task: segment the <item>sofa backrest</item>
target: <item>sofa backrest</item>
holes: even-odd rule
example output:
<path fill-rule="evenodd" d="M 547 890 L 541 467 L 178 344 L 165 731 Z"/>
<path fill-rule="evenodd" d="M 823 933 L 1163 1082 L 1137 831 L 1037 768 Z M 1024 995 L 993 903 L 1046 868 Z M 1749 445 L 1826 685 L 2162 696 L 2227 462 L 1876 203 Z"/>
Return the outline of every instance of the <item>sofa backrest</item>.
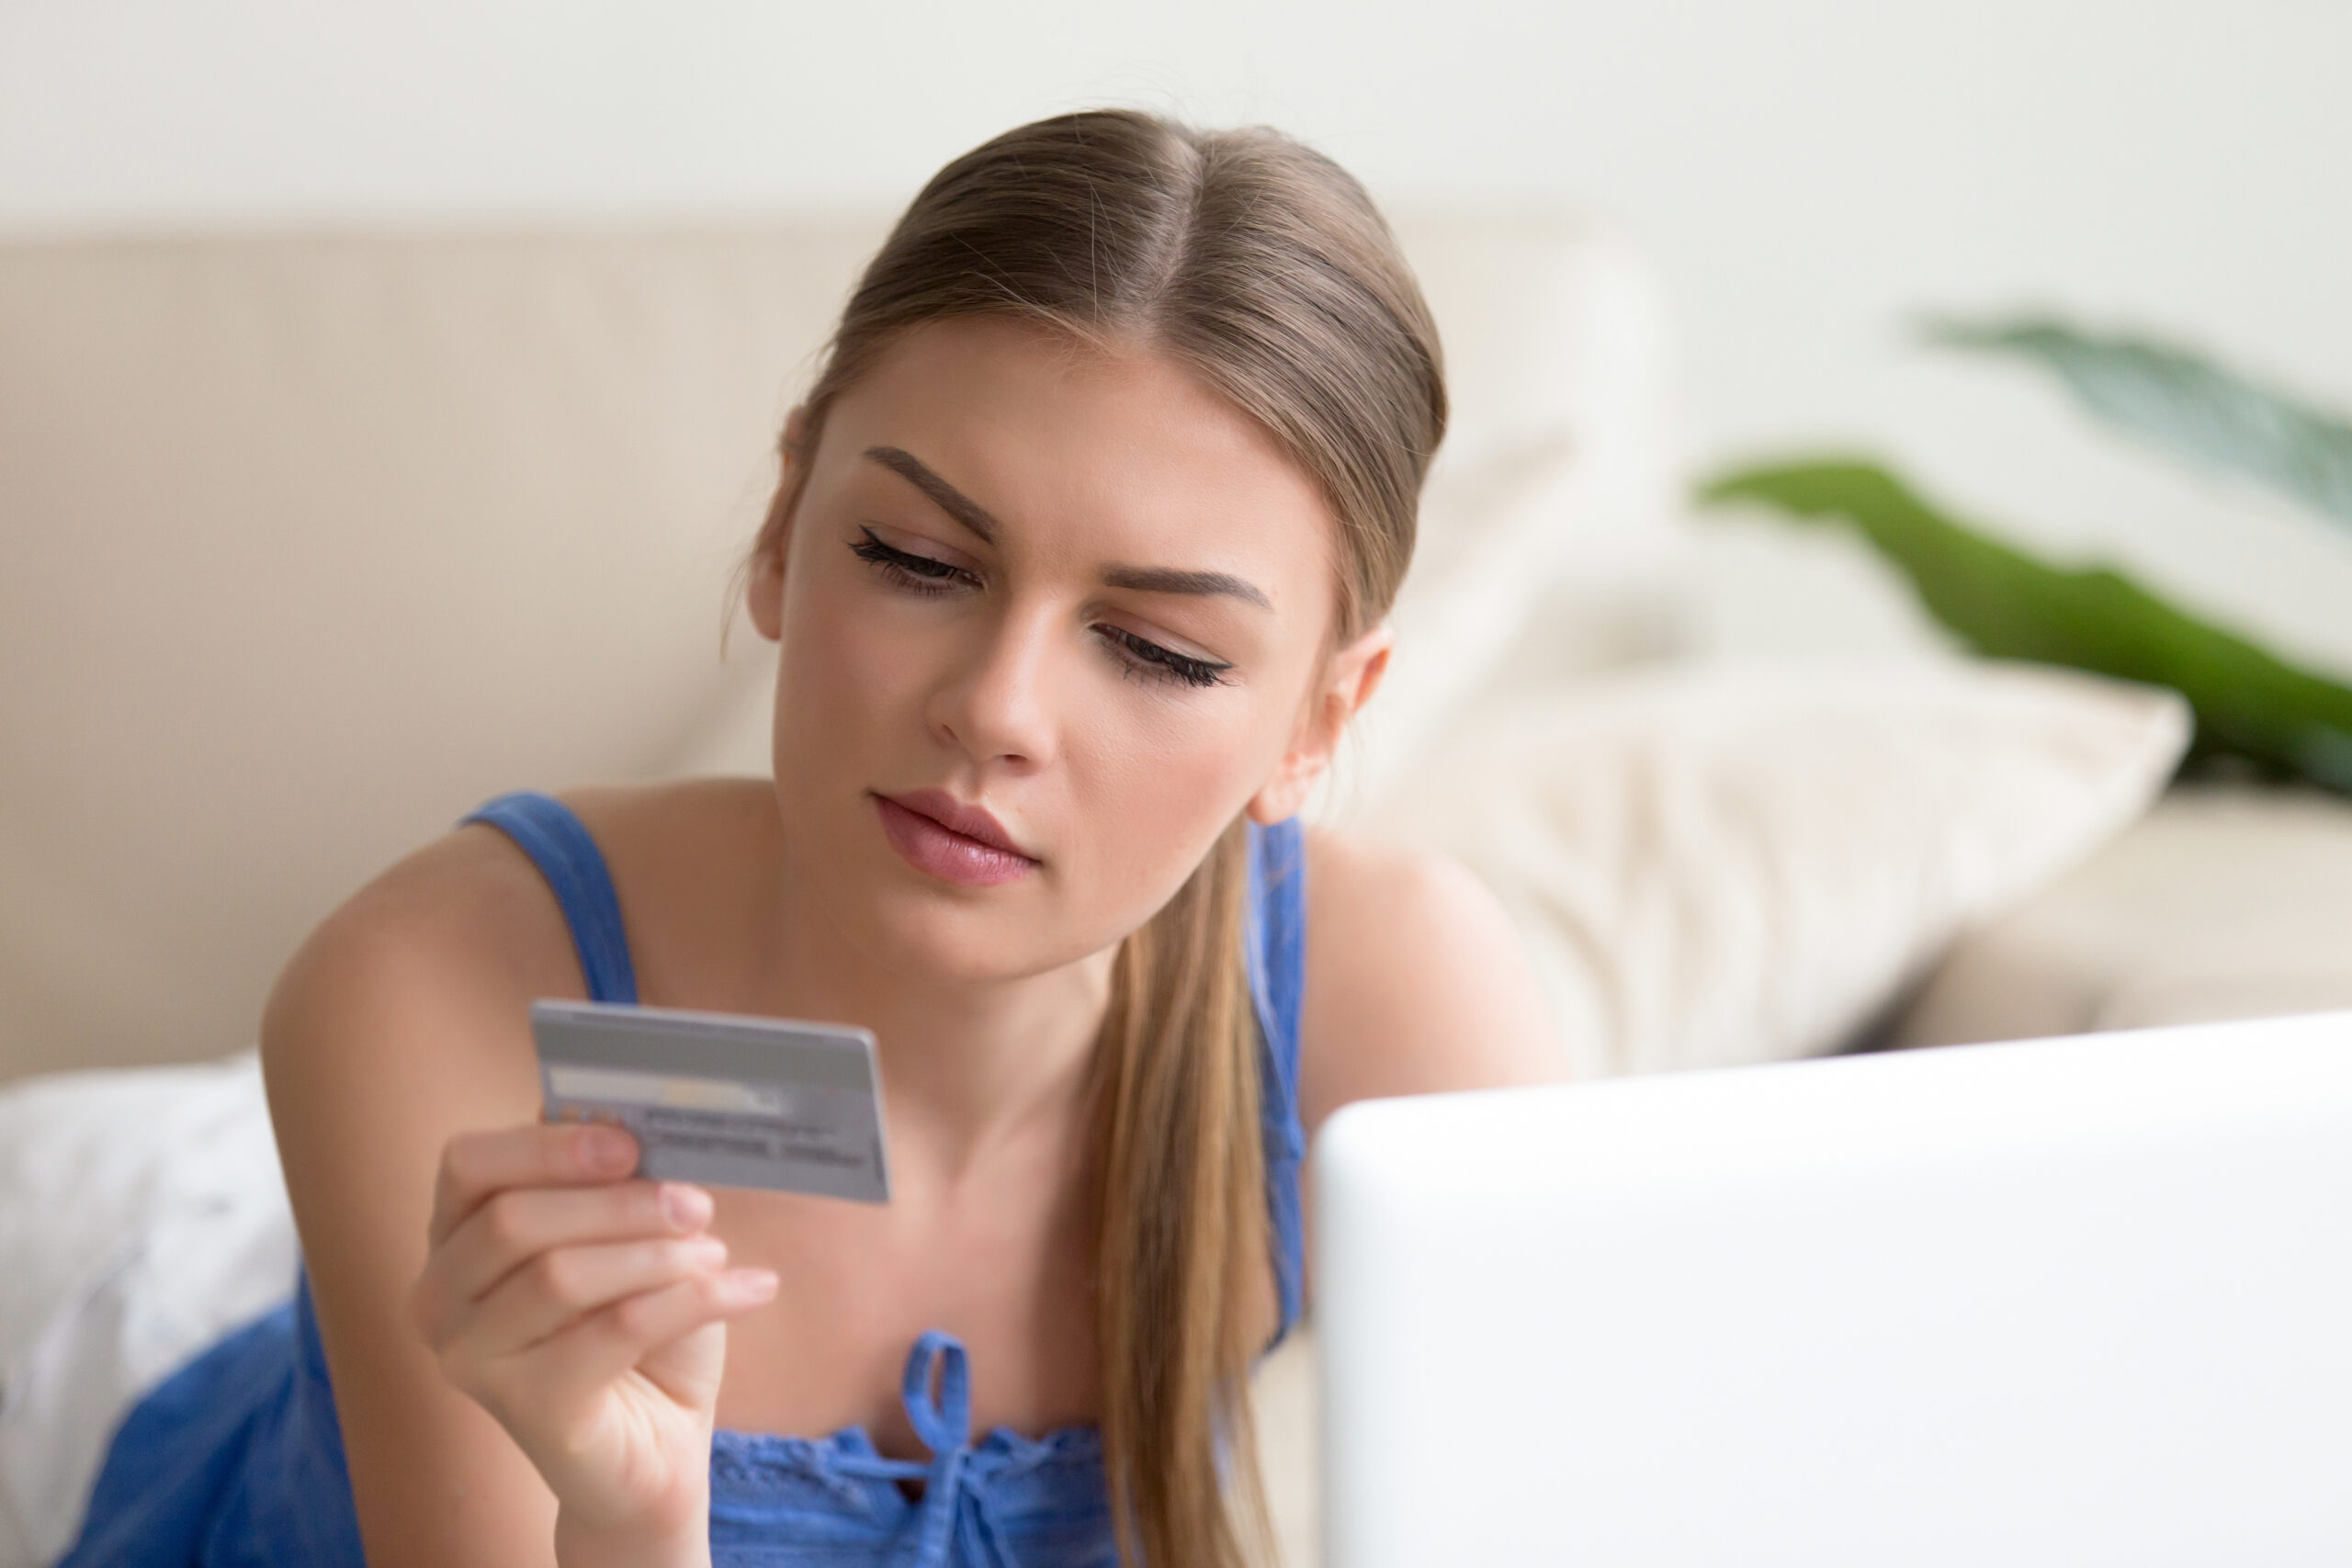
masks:
<path fill-rule="evenodd" d="M 882 222 L 850 219 L 701 231 L 178 238 L 0 245 L 0 1073 L 216 1056 L 249 1043 L 269 982 L 308 928 L 376 872 L 503 789 L 659 778 L 686 768 L 758 766 L 729 736 L 772 672 L 768 646 L 741 616 L 720 658 L 729 573 L 768 499 L 775 433 Z M 1563 220 L 1429 218 L 1399 225 L 1444 332 L 1464 452 L 1567 430 L 1584 463 L 1623 468 L 1623 507 L 1657 510 L 1666 477 L 1658 317 L 1644 273 L 1621 244 Z"/>

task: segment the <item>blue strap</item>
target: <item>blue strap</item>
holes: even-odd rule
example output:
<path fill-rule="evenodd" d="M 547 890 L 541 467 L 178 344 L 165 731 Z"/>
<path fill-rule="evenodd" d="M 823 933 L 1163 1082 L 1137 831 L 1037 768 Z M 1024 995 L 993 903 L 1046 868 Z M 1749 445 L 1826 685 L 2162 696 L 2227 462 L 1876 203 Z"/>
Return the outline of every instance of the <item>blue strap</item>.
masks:
<path fill-rule="evenodd" d="M 534 861 L 556 895 L 574 940 L 591 1000 L 635 1005 L 638 992 L 616 894 L 604 858 L 583 822 L 562 802 L 539 792 L 523 791 L 501 795 L 461 819 L 459 825 L 481 820 L 503 831 Z"/>
<path fill-rule="evenodd" d="M 1281 1312 L 1276 1345 L 1296 1322 L 1304 1306 L 1303 1222 L 1300 1177 L 1306 1141 L 1297 1100 L 1297 1070 L 1305 970 L 1306 862 L 1303 828 L 1295 817 L 1263 829 L 1251 822 L 1245 957 L 1249 981 L 1265 1046 L 1261 1055 L 1261 1111 L 1268 1204 Z"/>

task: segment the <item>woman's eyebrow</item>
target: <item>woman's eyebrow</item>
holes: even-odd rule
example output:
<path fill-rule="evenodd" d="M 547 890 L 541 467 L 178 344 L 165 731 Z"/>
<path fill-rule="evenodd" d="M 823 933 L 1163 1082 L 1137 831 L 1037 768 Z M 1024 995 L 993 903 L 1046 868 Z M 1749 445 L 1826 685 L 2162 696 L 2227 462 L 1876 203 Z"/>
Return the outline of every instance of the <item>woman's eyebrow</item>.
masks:
<path fill-rule="evenodd" d="M 1225 595 L 1238 598 L 1263 608 L 1272 609 L 1270 598 L 1253 584 L 1232 575 L 1215 571 L 1157 568 L 1114 567 L 1105 570 L 1102 580 L 1106 586 L 1146 592 L 1196 595 Z"/>
<path fill-rule="evenodd" d="M 1179 594 L 1231 596 L 1271 610 L 1270 598 L 1253 584 L 1231 574 L 1208 570 L 1121 566 L 1108 569 L 1102 578 L 1106 586 L 1135 591 Z M 886 445 L 868 447 L 863 455 L 908 480 L 950 516 L 987 543 L 994 544 L 1000 523 L 984 508 L 961 492 L 924 463 L 901 448 Z"/>
<path fill-rule="evenodd" d="M 958 491 L 922 461 L 901 448 L 891 446 L 877 446 L 867 448 L 864 456 L 899 475 L 924 493 L 954 519 L 988 543 L 994 543 L 999 523 L 989 512 Z"/>

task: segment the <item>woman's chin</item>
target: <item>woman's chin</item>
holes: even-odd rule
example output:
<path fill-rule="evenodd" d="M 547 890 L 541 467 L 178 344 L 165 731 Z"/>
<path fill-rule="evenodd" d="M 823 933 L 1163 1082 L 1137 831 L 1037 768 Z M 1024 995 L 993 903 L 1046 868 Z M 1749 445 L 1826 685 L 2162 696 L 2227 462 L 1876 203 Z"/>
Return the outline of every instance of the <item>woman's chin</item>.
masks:
<path fill-rule="evenodd" d="M 1057 937 L 1051 921 L 1042 920 L 1035 910 L 991 909 L 921 892 L 890 896 L 867 909 L 863 945 L 884 968 L 927 985 L 979 986 L 1022 980 L 1068 966 L 1105 944 Z"/>

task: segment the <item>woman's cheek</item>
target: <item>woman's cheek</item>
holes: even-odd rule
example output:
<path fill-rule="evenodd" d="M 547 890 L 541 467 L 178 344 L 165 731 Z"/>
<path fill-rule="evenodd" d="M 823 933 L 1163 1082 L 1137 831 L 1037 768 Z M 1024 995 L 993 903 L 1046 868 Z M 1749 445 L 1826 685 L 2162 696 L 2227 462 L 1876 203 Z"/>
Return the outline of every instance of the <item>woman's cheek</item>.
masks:
<path fill-rule="evenodd" d="M 1123 863 L 1108 881 L 1130 897 L 1148 899 L 1170 897 L 1254 792 L 1253 756 L 1262 748 L 1235 715 L 1216 712 L 1207 704 L 1136 703 L 1132 686 L 1123 693 L 1127 710 L 1114 721 L 1090 727 L 1091 764 L 1082 769 L 1094 785 L 1083 790 L 1093 826 L 1090 838 Z"/>
<path fill-rule="evenodd" d="M 854 593 L 838 592 L 814 598 L 791 631 L 782 673 L 795 686 L 794 699 L 831 735 L 844 738 L 890 721 L 905 705 L 910 690 L 920 686 L 924 652 L 922 628 Z"/>

